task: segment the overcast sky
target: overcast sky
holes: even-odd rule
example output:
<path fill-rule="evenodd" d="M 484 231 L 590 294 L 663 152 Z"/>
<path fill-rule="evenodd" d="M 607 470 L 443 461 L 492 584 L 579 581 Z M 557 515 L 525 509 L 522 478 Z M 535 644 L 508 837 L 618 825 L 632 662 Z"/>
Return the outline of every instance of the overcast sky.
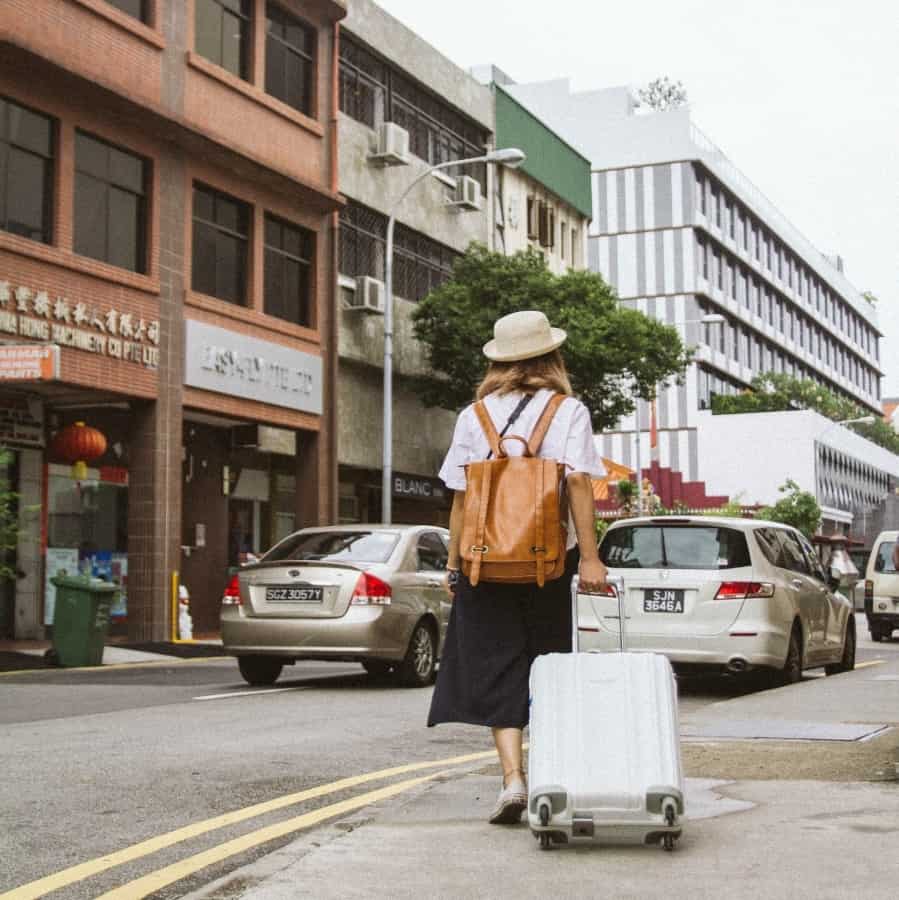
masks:
<path fill-rule="evenodd" d="M 822 252 L 841 254 L 849 281 L 879 297 L 884 396 L 899 395 L 899 74 L 899 16 L 889 0 L 755 0 L 751 3 L 715 0 L 629 0 L 450 0 L 377 0 L 386 9 L 462 67 L 493 62 L 520 83 L 569 76 L 575 91 L 624 84 L 642 85 L 663 73 L 684 83 L 695 122 Z"/>

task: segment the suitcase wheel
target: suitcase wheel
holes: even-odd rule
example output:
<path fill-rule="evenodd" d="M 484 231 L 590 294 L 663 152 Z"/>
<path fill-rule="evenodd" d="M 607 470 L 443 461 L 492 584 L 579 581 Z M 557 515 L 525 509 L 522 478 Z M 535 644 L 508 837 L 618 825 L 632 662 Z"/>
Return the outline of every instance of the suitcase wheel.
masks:
<path fill-rule="evenodd" d="M 672 852 L 675 849 L 676 839 L 673 834 L 665 834 L 663 837 L 662 842 L 664 850 L 668 852 Z"/>
<path fill-rule="evenodd" d="M 539 844 L 541 850 L 548 850 L 552 849 L 552 841 L 550 833 L 546 832 L 542 832 L 539 836 Z"/>

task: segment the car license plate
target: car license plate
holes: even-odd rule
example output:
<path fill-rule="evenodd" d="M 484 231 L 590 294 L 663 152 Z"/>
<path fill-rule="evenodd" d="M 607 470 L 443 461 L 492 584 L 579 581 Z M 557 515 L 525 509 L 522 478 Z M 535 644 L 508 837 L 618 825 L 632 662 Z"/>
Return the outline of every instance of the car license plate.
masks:
<path fill-rule="evenodd" d="M 279 587 L 266 587 L 265 601 L 275 603 L 284 602 L 319 603 L 323 601 L 324 587 L 305 584 L 296 584 L 291 586 Z"/>
<path fill-rule="evenodd" d="M 643 611 L 649 613 L 684 613 L 684 591 L 675 589 L 645 589 L 644 594 Z"/>

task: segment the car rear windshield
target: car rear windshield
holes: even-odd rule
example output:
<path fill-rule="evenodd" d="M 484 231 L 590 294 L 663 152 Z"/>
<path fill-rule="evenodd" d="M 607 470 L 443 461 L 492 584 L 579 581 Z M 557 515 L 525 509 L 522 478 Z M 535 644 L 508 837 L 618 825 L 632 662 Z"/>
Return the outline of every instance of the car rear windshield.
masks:
<path fill-rule="evenodd" d="M 304 532 L 289 536 L 278 544 L 262 558 L 266 562 L 287 560 L 294 561 L 316 560 L 357 563 L 383 563 L 388 560 L 399 540 L 399 533 L 384 531 L 334 531 L 330 532 Z"/>
<path fill-rule="evenodd" d="M 606 566 L 618 568 L 634 568 L 711 569 L 715 570 L 737 568 L 751 565 L 747 543 L 743 531 L 724 527 L 708 526 L 646 524 L 609 529 L 602 542 L 600 554 Z"/>
<path fill-rule="evenodd" d="M 893 552 L 896 542 L 890 541 L 882 541 L 878 547 L 875 562 L 874 571 L 880 573 L 896 573 L 896 568 L 893 562 Z"/>

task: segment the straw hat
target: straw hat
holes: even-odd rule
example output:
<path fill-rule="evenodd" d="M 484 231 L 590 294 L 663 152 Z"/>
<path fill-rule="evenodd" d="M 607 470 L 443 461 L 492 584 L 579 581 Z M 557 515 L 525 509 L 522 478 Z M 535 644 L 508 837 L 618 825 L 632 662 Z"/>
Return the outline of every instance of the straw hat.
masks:
<path fill-rule="evenodd" d="M 484 345 L 483 352 L 490 360 L 498 362 L 509 362 L 525 360 L 543 355 L 556 349 L 563 344 L 567 336 L 565 330 L 552 327 L 544 313 L 533 310 L 513 312 L 499 319 L 494 323 L 494 339 Z"/>

